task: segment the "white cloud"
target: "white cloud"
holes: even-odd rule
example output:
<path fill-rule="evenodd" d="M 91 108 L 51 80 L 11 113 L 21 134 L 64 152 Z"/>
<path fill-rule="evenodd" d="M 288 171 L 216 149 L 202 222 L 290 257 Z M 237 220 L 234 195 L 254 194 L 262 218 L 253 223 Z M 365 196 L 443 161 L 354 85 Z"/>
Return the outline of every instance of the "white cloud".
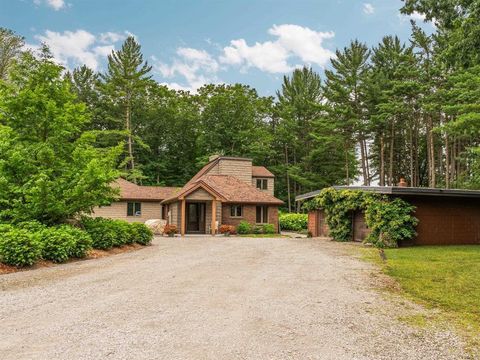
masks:
<path fill-rule="evenodd" d="M 99 41 L 102 43 L 113 43 L 123 40 L 127 37 L 127 32 L 123 33 L 109 32 L 104 32 L 106 33 L 101 33 L 99 37 Z"/>
<path fill-rule="evenodd" d="M 81 29 L 74 31 L 65 31 L 61 33 L 48 30 L 42 35 L 36 35 L 35 39 L 48 45 L 56 61 L 67 67 L 73 67 L 85 64 L 94 70 L 98 69 L 101 60 L 111 53 L 114 48 L 115 43 L 126 37 L 117 33 L 103 33 L 97 36 L 87 31 Z M 37 44 L 33 44 L 28 46 L 33 49 L 39 48 Z"/>
<path fill-rule="evenodd" d="M 216 59 L 210 55 L 207 51 L 184 47 L 179 47 L 176 52 L 176 57 L 171 64 L 167 64 L 158 60 L 157 58 L 152 57 L 155 70 L 165 78 L 169 79 L 178 76 L 184 79 L 187 85 L 181 85 L 177 82 L 162 83 L 176 90 L 186 90 L 194 92 L 204 84 L 218 82 L 216 75 L 220 68 Z"/>
<path fill-rule="evenodd" d="M 368 15 L 370 15 L 374 13 L 375 11 L 375 9 L 372 4 L 368 3 L 364 3 L 363 6 L 363 12 Z"/>
<path fill-rule="evenodd" d="M 274 41 L 268 41 L 261 43 L 257 42 L 253 45 L 249 46 L 244 39 L 232 40 L 229 45 L 223 49 L 223 53 L 220 58 L 220 62 L 230 65 L 238 65 L 246 68 L 255 67 L 263 71 L 274 73 L 284 73 L 292 70 L 299 65 L 293 65 L 288 63 L 291 58 L 299 58 L 303 63 L 314 64 L 325 68 L 330 58 L 334 57 L 334 53 L 323 46 L 323 41 L 334 37 L 334 32 L 318 32 L 302 26 L 290 24 L 285 24 L 281 25 L 275 25 L 267 31 L 269 34 L 278 38 Z"/>
<path fill-rule="evenodd" d="M 66 5 L 64 1 L 65 0 L 46 0 L 47 5 L 53 8 L 53 9 L 57 11 L 65 7 Z"/>
<path fill-rule="evenodd" d="M 42 3 L 52 8 L 56 11 L 61 10 L 61 9 L 66 7 L 67 4 L 66 4 L 64 0 L 33 0 L 34 4 L 37 5 L 42 5 Z"/>
<path fill-rule="evenodd" d="M 409 15 L 401 14 L 398 15 L 401 21 L 403 22 L 411 20 L 417 21 L 421 21 L 422 22 L 426 20 L 426 18 L 425 14 L 422 14 L 416 11 L 413 12 L 413 13 Z"/>

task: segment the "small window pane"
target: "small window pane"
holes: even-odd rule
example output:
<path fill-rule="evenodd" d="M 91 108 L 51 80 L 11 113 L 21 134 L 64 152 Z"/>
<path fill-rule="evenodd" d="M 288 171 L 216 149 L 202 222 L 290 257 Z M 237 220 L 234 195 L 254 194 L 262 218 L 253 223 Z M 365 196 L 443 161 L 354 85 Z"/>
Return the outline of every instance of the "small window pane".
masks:
<path fill-rule="evenodd" d="M 140 202 L 136 202 L 135 205 L 135 216 L 141 216 L 141 204 Z"/>
<path fill-rule="evenodd" d="M 257 223 L 261 223 L 262 219 L 262 208 L 261 206 L 257 206 L 256 209 L 256 221 Z"/>
<path fill-rule="evenodd" d="M 243 207 L 240 205 L 231 205 L 230 210 L 231 208 L 231 217 L 242 217 L 242 211 Z"/>
<path fill-rule="evenodd" d="M 268 186 L 268 181 L 267 179 L 263 179 L 262 182 L 262 188 L 263 190 L 267 190 Z"/>
<path fill-rule="evenodd" d="M 265 206 L 263 208 L 263 223 L 268 223 L 268 208 L 269 207 Z"/>
<path fill-rule="evenodd" d="M 134 203 L 130 202 L 128 202 L 127 205 L 127 216 L 134 216 Z"/>
<path fill-rule="evenodd" d="M 262 187 L 262 179 L 257 179 L 256 182 L 256 188 L 261 189 Z"/>

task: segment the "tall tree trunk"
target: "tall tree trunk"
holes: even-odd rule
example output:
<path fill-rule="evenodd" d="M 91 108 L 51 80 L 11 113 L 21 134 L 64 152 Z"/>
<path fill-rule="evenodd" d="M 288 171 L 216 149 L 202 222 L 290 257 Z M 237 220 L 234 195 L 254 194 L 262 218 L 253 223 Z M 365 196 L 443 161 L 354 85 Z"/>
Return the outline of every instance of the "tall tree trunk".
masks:
<path fill-rule="evenodd" d="M 433 121 L 432 116 L 430 113 L 427 117 L 427 150 L 428 154 L 427 159 L 429 172 L 428 170 L 429 186 L 430 187 L 434 188 L 436 184 L 435 158 L 434 136 L 433 131 Z"/>
<path fill-rule="evenodd" d="M 291 211 L 291 199 L 290 182 L 289 171 L 288 152 L 288 148 L 286 144 L 285 146 L 285 160 L 286 172 L 286 176 L 287 188 L 288 208 L 289 214 Z"/>
<path fill-rule="evenodd" d="M 349 169 L 348 149 L 348 145 L 346 142 L 345 144 L 345 167 L 346 175 L 347 185 L 349 185 L 350 184 Z"/>
<path fill-rule="evenodd" d="M 380 137 L 380 178 L 379 182 L 380 186 L 385 186 L 385 158 L 384 149 L 385 151 L 384 137 L 383 132 Z"/>
<path fill-rule="evenodd" d="M 413 185 L 414 179 L 414 157 L 413 132 L 413 123 L 411 127 L 410 125 L 408 130 L 409 134 L 409 143 L 410 152 L 409 161 L 410 181 L 410 186 L 415 186 Z"/>
<path fill-rule="evenodd" d="M 128 153 L 130 166 L 130 170 L 134 170 L 135 166 L 133 154 L 133 145 L 131 129 L 131 104 L 130 99 L 131 98 L 127 97 L 126 106 L 126 111 L 125 118 L 126 124 L 125 124 L 128 134 L 127 139 Z M 137 183 L 136 178 L 133 179 L 134 183 Z"/>
<path fill-rule="evenodd" d="M 360 135 L 359 144 L 361 152 L 361 161 L 363 180 L 363 185 L 366 186 L 368 185 L 368 177 L 366 165 L 366 157 L 364 143 L 363 134 Z"/>
<path fill-rule="evenodd" d="M 449 161 L 450 163 L 450 159 L 449 138 L 447 132 L 445 135 L 445 185 L 448 190 L 450 187 L 450 170 L 449 165 L 450 167 Z"/>
<path fill-rule="evenodd" d="M 394 186 L 393 175 L 394 156 L 395 136 L 395 128 L 394 123 L 395 125 L 395 120 L 393 120 L 391 126 L 391 132 L 390 137 L 391 135 L 390 142 L 390 147 L 389 152 L 390 150 L 389 159 L 389 173 L 388 180 L 389 178 L 388 185 L 390 186 Z"/>

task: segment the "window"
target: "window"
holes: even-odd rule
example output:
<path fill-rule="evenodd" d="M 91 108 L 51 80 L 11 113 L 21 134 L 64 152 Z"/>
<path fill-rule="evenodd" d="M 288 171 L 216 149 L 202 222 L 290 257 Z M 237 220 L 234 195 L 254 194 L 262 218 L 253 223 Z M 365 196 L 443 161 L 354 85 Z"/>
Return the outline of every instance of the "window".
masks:
<path fill-rule="evenodd" d="M 268 206 L 257 206 L 256 209 L 256 223 L 268 223 Z"/>
<path fill-rule="evenodd" d="M 167 217 L 168 209 L 167 205 L 161 205 L 161 219 L 166 220 L 167 220 Z"/>
<path fill-rule="evenodd" d="M 231 212 L 230 216 L 233 217 L 242 217 L 243 215 L 243 207 L 240 205 L 231 205 L 230 210 L 231 208 Z"/>
<path fill-rule="evenodd" d="M 127 205 L 127 216 L 141 216 L 141 203 L 139 202 L 128 202 Z"/>
<path fill-rule="evenodd" d="M 257 189 L 266 190 L 268 189 L 268 179 L 256 179 L 256 187 Z"/>

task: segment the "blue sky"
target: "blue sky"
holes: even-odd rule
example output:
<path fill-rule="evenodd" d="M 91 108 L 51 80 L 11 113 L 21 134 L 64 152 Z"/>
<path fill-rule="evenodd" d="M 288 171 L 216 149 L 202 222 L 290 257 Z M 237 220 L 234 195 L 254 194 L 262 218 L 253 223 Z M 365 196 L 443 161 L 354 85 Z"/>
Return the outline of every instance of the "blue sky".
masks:
<path fill-rule="evenodd" d="M 28 46 L 35 47 L 42 41 L 49 44 L 57 60 L 69 68 L 85 63 L 96 70 L 104 71 L 106 55 L 114 48 L 118 49 L 127 34 L 133 34 L 141 44 L 145 58 L 154 66 L 154 78 L 174 88 L 194 90 L 203 84 L 213 82 L 244 83 L 256 88 L 263 95 L 273 95 L 280 86 L 284 74 L 288 73 L 297 66 L 309 65 L 320 72 L 329 65 L 329 58 L 337 48 L 342 48 L 356 38 L 370 45 L 377 44 L 385 34 L 395 34 L 406 41 L 410 31 L 409 19 L 399 14 L 401 0 L 222 0 L 0 0 L 0 25 L 14 30 L 25 37 Z M 413 17 L 421 21 L 419 13 Z"/>

